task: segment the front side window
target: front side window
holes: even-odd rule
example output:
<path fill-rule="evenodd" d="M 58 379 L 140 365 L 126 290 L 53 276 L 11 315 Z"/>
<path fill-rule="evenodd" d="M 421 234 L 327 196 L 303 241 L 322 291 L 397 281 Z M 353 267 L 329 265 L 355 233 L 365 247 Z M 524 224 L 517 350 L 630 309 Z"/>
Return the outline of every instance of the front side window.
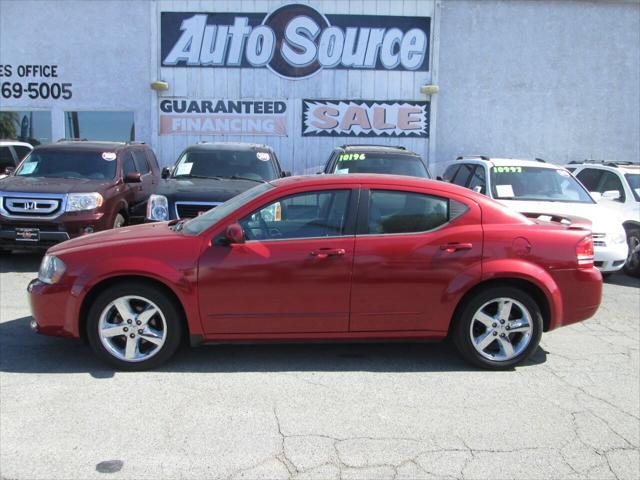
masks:
<path fill-rule="evenodd" d="M 143 151 L 139 150 L 133 150 L 132 153 L 137 170 L 143 175 L 150 172 L 148 164 Z"/>
<path fill-rule="evenodd" d="M 71 138 L 92 140 L 99 141 L 135 141 L 134 112 L 110 111 L 77 111 L 75 112 L 65 112 L 65 132 L 66 138 Z"/>
<path fill-rule="evenodd" d="M 486 194 L 486 189 L 485 168 L 481 165 L 477 165 L 472 175 L 468 185 L 468 188 L 478 193 Z"/>
<path fill-rule="evenodd" d="M 603 170 L 596 169 L 592 168 L 586 168 L 578 173 L 576 176 L 580 182 L 584 185 L 589 192 L 594 192 L 598 191 L 598 187 L 600 180 L 602 176 Z"/>
<path fill-rule="evenodd" d="M 463 164 L 458 171 L 455 176 L 452 180 L 452 184 L 453 183 L 460 186 L 466 187 L 468 181 L 474 169 L 474 165 L 470 164 Z"/>
<path fill-rule="evenodd" d="M 205 213 L 186 222 L 183 228 L 183 232 L 189 235 L 198 235 L 214 225 L 234 211 L 242 207 L 274 187 L 268 183 L 263 183 L 245 191 L 216 207 L 209 210 Z"/>
<path fill-rule="evenodd" d="M 5 167 L 14 167 L 15 163 L 10 147 L 6 146 L 0 146 L 0 174 L 4 174 Z"/>
<path fill-rule="evenodd" d="M 123 176 L 126 176 L 131 173 L 139 173 L 139 172 L 134 161 L 134 159 L 131 153 L 128 152 L 123 155 Z"/>
<path fill-rule="evenodd" d="M 16 140 L 29 143 L 33 146 L 50 143 L 52 134 L 51 128 L 52 124 L 50 111 L 2 111 L 0 114 L 0 138 Z"/>
<path fill-rule="evenodd" d="M 102 180 L 115 178 L 117 165 L 114 152 L 101 152 L 73 150 L 36 150 L 30 154 L 16 171 L 15 176 L 55 178 L 74 178 Z"/>
<path fill-rule="evenodd" d="M 614 172 L 604 171 L 600 186 L 598 190 L 601 194 L 608 191 L 614 191 L 618 193 L 618 201 L 625 202 L 625 196 L 624 189 L 620 179 Z"/>
<path fill-rule="evenodd" d="M 495 166 L 490 169 L 492 197 L 501 200 L 538 201 L 588 203 L 594 203 L 592 198 L 581 184 L 565 169 L 522 166 L 515 165 L 511 166 Z"/>
<path fill-rule="evenodd" d="M 369 153 L 365 152 L 359 153 L 351 152 L 349 153 L 342 153 L 338 155 L 333 172 L 328 172 L 338 174 L 361 173 L 369 173 L 390 174 L 410 176 L 425 178 L 430 178 L 430 174 L 419 156 L 403 154 L 381 153 Z"/>
<path fill-rule="evenodd" d="M 324 190 L 319 191 L 300 193 L 282 198 L 261 208 L 242 219 L 240 223 L 245 233 L 247 240 L 268 240 L 344 236 L 350 195 L 351 190 Z"/>
<path fill-rule="evenodd" d="M 369 199 L 368 228 L 368 234 L 391 234 L 424 232 L 435 229 L 458 216 L 466 210 L 466 206 L 458 202 L 445 198 L 412 192 L 385 190 L 371 190 Z"/>
<path fill-rule="evenodd" d="M 262 182 L 274 180 L 277 176 L 272 157 L 270 153 L 251 150 L 238 151 L 228 150 L 203 149 L 188 151 L 182 154 L 173 171 L 173 178 L 219 178 L 244 179 Z"/>

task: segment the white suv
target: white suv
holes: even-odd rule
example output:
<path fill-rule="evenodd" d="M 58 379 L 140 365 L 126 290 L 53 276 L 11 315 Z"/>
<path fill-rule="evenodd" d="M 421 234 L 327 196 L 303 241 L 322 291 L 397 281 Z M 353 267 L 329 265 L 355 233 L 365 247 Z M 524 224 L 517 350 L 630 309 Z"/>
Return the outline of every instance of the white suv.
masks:
<path fill-rule="evenodd" d="M 594 243 L 595 264 L 604 275 L 620 270 L 626 262 L 628 249 L 622 218 L 613 210 L 597 204 L 587 191 L 566 168 L 548 163 L 541 159 L 529 160 L 498 158 L 491 158 L 484 156 L 461 157 L 447 166 L 442 179 L 484 194 L 521 213 L 540 215 L 576 216 L 591 220 Z"/>
<path fill-rule="evenodd" d="M 616 210 L 623 218 L 629 249 L 629 254 L 624 269 L 627 274 L 640 278 L 640 163 L 591 160 L 582 162 L 571 162 L 567 167 L 587 189 L 600 204 Z"/>
<path fill-rule="evenodd" d="M 33 148 L 29 143 L 12 140 L 0 140 L 0 179 L 6 176 L 5 170 L 7 167 L 11 168 L 15 168 L 23 158 L 33 150 Z"/>

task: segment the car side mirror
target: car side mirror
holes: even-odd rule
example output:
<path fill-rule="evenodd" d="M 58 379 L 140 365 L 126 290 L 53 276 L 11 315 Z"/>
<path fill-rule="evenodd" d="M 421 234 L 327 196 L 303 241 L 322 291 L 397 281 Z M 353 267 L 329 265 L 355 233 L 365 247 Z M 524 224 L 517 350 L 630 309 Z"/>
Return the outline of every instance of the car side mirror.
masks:
<path fill-rule="evenodd" d="M 437 176 L 436 179 L 436 180 L 441 181 L 443 181 L 443 178 L 441 176 Z"/>
<path fill-rule="evenodd" d="M 619 191 L 615 190 L 609 190 L 611 191 L 606 191 L 602 193 L 602 197 L 603 199 L 614 200 L 620 200 L 621 196 Z"/>
<path fill-rule="evenodd" d="M 141 174 L 138 172 L 131 172 L 125 175 L 124 182 L 127 183 L 140 183 L 141 181 Z"/>
<path fill-rule="evenodd" d="M 243 230 L 241 226 L 237 223 L 233 223 L 228 226 L 225 232 L 225 237 L 229 244 L 241 244 L 245 242 L 245 238 Z"/>
<path fill-rule="evenodd" d="M 161 177 L 164 179 L 166 179 L 170 177 L 173 169 L 172 167 L 163 167 L 162 171 L 161 172 Z"/>
<path fill-rule="evenodd" d="M 602 198 L 602 196 L 600 192 L 589 192 L 591 196 L 595 202 L 599 202 Z"/>
<path fill-rule="evenodd" d="M 292 176 L 292 173 L 289 171 L 282 171 L 281 173 L 281 177 L 283 178 Z"/>
<path fill-rule="evenodd" d="M 14 167 L 12 167 L 8 166 L 10 167 L 5 167 L 4 173 L 6 174 L 4 175 L 10 175 L 14 172 L 16 168 Z"/>

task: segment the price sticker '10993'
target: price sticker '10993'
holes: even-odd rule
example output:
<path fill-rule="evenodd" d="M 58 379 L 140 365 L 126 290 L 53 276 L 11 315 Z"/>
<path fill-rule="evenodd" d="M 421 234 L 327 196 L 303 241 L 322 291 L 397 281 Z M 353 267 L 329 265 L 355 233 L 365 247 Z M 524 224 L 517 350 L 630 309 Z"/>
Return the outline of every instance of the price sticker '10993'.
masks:
<path fill-rule="evenodd" d="M 25 85 L 18 82 L 2 82 L 0 88 L 1 97 L 7 99 L 12 98 L 19 99 L 25 97 L 32 99 L 63 99 L 67 100 L 72 98 L 71 83 L 30 82 Z"/>
<path fill-rule="evenodd" d="M 496 166 L 498 167 L 493 167 L 492 171 L 495 173 L 522 173 L 522 167 L 518 166 Z"/>

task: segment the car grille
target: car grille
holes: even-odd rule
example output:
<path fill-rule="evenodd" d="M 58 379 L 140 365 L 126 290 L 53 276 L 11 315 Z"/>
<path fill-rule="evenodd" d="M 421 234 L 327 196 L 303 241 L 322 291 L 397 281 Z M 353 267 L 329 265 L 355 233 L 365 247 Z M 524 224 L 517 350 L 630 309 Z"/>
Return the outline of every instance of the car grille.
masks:
<path fill-rule="evenodd" d="M 607 246 L 605 240 L 606 234 L 604 233 L 594 233 L 592 234 L 593 240 L 593 245 L 596 246 L 601 247 L 605 247 Z"/>
<path fill-rule="evenodd" d="M 176 202 L 176 215 L 178 219 L 185 218 L 192 218 L 196 217 L 210 209 L 220 204 L 222 202 Z"/>
<path fill-rule="evenodd" d="M 5 216 L 9 218 L 53 218 L 62 213 L 63 205 L 63 196 L 39 196 L 26 194 L 26 195 L 7 194 L 0 197 L 0 212 Z"/>

